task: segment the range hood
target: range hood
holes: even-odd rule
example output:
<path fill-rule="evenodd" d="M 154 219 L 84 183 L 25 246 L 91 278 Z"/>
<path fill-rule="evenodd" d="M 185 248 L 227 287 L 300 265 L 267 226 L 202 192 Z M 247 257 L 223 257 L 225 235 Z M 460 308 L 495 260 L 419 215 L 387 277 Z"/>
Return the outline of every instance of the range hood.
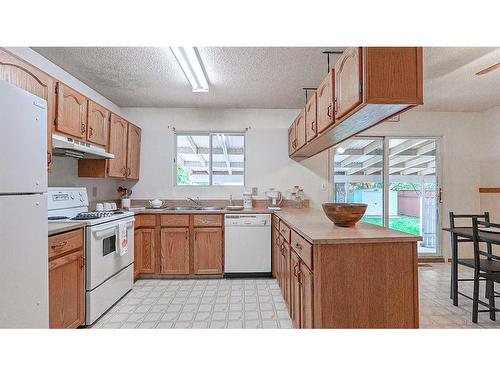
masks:
<path fill-rule="evenodd" d="M 54 155 L 59 156 L 73 157 L 79 159 L 114 159 L 114 155 L 110 153 L 106 152 L 104 148 L 95 145 L 58 134 L 52 134 L 53 152 Z"/>

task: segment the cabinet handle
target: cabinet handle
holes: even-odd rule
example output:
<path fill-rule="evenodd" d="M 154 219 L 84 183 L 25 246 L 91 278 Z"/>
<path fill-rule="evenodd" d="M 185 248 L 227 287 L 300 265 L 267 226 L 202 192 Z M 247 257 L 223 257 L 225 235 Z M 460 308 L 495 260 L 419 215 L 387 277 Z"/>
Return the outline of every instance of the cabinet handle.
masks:
<path fill-rule="evenodd" d="M 85 124 L 83 123 L 81 123 L 81 127 L 80 131 L 82 135 L 85 133 Z"/>
<path fill-rule="evenodd" d="M 127 177 L 130 176 L 131 172 L 131 170 L 128 166 L 126 170 L 127 171 L 126 174 Z"/>
<path fill-rule="evenodd" d="M 83 269 L 86 263 L 85 259 L 82 255 L 81 260 L 81 264 L 80 268 Z"/>
<path fill-rule="evenodd" d="M 332 106 L 332 104 L 330 104 L 327 108 L 327 115 L 330 119 L 332 116 L 331 112 Z"/>
<path fill-rule="evenodd" d="M 303 247 L 298 243 L 296 243 L 295 246 L 297 249 L 302 250 L 303 250 Z"/>
<path fill-rule="evenodd" d="M 301 276 L 302 272 L 302 271 L 299 270 L 297 273 L 297 278 L 299 285 L 303 285 L 303 281 Z"/>
<path fill-rule="evenodd" d="M 315 121 L 312 121 L 311 124 L 311 130 L 313 130 L 314 132 L 315 128 Z"/>
<path fill-rule="evenodd" d="M 293 271 L 293 275 L 296 277 L 298 277 L 297 268 L 299 265 L 298 263 L 294 266 Z"/>
<path fill-rule="evenodd" d="M 126 166 L 122 167 L 121 171 L 124 176 L 126 177 L 126 167 L 124 167 Z"/>
<path fill-rule="evenodd" d="M 62 241 L 64 242 L 61 242 L 57 244 L 51 245 L 52 250 L 53 249 L 60 248 L 66 245 L 67 245 L 67 241 Z"/>
<path fill-rule="evenodd" d="M 89 137 L 90 139 L 93 135 L 93 128 L 91 127 L 89 127 Z"/>

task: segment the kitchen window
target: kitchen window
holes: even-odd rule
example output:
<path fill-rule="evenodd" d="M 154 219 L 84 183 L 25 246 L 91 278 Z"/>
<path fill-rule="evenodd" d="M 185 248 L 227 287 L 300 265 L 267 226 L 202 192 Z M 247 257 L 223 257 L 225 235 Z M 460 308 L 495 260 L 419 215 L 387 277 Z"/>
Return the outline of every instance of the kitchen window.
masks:
<path fill-rule="evenodd" d="M 201 132 L 191 133 L 179 133 L 175 133 L 175 152 L 174 156 L 175 174 L 175 184 L 178 186 L 244 186 L 245 178 L 245 133 L 237 133 L 214 132 L 206 133 Z"/>

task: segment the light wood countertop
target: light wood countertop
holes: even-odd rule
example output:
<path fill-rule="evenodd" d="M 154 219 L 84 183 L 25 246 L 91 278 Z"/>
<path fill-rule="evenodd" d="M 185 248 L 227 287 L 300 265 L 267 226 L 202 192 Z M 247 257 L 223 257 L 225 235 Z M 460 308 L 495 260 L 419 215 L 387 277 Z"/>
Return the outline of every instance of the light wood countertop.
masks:
<path fill-rule="evenodd" d="M 48 225 L 48 236 L 50 236 L 70 231 L 76 229 L 81 228 L 85 226 L 83 223 L 79 222 L 49 222 Z"/>
<path fill-rule="evenodd" d="M 166 208 L 155 209 L 151 208 L 147 208 L 144 210 L 138 211 L 134 211 L 135 215 L 148 214 L 236 214 L 270 214 L 274 212 L 265 208 L 258 208 L 246 209 L 237 211 L 224 209 L 220 210 L 173 210 Z"/>
<path fill-rule="evenodd" d="M 397 242 L 415 242 L 421 240 L 421 237 L 379 226 L 360 222 L 353 228 L 336 227 L 326 216 L 322 210 L 311 208 L 300 209 L 286 208 L 275 213 L 276 215 L 298 233 L 311 243 L 318 244 L 353 243 Z"/>

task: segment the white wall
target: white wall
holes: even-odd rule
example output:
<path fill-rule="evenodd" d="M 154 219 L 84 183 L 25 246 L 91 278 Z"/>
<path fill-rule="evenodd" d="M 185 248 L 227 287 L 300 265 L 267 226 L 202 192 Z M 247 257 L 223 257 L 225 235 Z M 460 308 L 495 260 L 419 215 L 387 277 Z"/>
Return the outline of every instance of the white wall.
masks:
<path fill-rule="evenodd" d="M 483 113 L 482 116 L 482 124 L 483 130 L 481 133 L 481 148 L 480 152 L 481 164 L 481 172 L 480 183 L 481 187 L 489 187 L 500 188 L 500 105 Z M 495 222 L 500 222 L 500 194 L 496 193 L 481 193 L 481 211 L 489 211 L 491 215 L 491 220 Z"/>
<path fill-rule="evenodd" d="M 287 129 L 297 114 L 297 110 L 232 109 L 228 110 L 193 109 L 127 108 L 122 108 L 122 115 L 142 127 L 141 171 L 140 180 L 133 188 L 133 199 L 149 199 L 156 196 L 165 199 L 182 199 L 195 196 L 202 198 L 228 198 L 230 193 L 236 198 L 242 196 L 243 191 L 252 187 L 258 187 L 260 196 L 272 186 L 288 196 L 292 187 L 296 185 L 302 186 L 312 205 L 319 207 L 321 203 L 328 200 L 328 189 L 321 190 L 323 183 L 328 183 L 328 152 L 324 153 L 301 163 L 297 163 L 288 158 Z M 174 170 L 173 157 L 174 135 L 173 128 L 179 131 L 193 130 L 198 131 L 242 131 L 249 128 L 246 134 L 246 187 L 220 187 L 174 186 Z"/>

